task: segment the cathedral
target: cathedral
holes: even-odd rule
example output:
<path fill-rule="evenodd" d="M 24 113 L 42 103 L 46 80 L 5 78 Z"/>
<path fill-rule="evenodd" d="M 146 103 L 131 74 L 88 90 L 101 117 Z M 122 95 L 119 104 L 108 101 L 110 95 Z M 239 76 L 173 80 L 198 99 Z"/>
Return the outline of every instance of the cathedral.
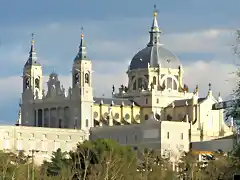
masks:
<path fill-rule="evenodd" d="M 184 68 L 176 55 L 165 47 L 161 42 L 161 30 L 158 25 L 157 16 L 157 12 L 154 12 L 153 21 L 149 33 L 149 41 L 145 47 L 134 55 L 127 69 L 128 83 L 119 87 L 112 86 L 112 98 L 94 97 L 92 83 L 92 66 L 94 66 L 88 56 L 84 35 L 82 33 L 78 53 L 73 61 L 72 70 L 72 87 L 66 90 L 61 84 L 57 73 L 54 72 L 49 75 L 49 79 L 47 83 L 47 92 L 43 88 L 43 70 L 41 64 L 37 58 L 34 39 L 32 38 L 30 51 L 28 59 L 24 66 L 22 79 L 23 85 L 22 99 L 20 105 L 18 125 L 27 126 L 55 128 L 80 129 L 86 131 L 93 127 L 103 128 L 106 126 L 119 126 L 123 125 L 140 124 L 148 121 L 150 117 L 157 121 L 190 122 L 190 134 L 191 141 L 198 141 L 215 139 L 221 136 L 225 136 L 232 133 L 228 126 L 224 122 L 223 110 L 212 110 L 212 105 L 218 102 L 222 102 L 220 95 L 216 98 L 213 96 L 210 82 L 208 93 L 203 97 L 199 97 L 197 84 L 193 92 L 190 92 L 188 87 L 184 82 Z"/>

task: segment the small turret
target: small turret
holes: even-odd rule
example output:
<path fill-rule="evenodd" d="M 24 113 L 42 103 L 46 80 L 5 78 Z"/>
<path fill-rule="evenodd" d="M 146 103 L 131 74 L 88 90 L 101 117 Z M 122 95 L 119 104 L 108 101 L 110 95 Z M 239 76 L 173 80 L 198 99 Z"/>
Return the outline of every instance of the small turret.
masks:
<path fill-rule="evenodd" d="M 153 21 L 150 32 L 149 31 L 150 35 L 150 40 L 147 46 L 159 45 L 160 43 L 160 37 L 161 31 L 158 25 L 157 18 L 157 14 L 156 5 L 154 5 Z"/>
<path fill-rule="evenodd" d="M 208 85 L 209 87 L 207 98 L 208 96 L 208 98 L 212 96 L 212 91 L 211 86 L 212 86 L 210 82 Z"/>
<path fill-rule="evenodd" d="M 219 91 L 218 98 L 218 102 L 223 102 L 223 100 Z"/>
<path fill-rule="evenodd" d="M 193 97 L 193 104 L 197 104 L 198 102 L 199 95 L 198 94 L 198 86 L 197 84 L 195 90 L 194 88 Z"/>

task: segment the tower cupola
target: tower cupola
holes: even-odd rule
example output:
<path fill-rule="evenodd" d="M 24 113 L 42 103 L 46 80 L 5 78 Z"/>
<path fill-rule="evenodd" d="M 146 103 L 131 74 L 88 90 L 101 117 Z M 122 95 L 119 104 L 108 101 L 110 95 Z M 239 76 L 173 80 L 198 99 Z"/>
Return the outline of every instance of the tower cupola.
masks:
<path fill-rule="evenodd" d="M 81 34 L 81 39 L 79 47 L 79 50 L 77 55 L 74 60 L 74 62 L 83 60 L 87 60 L 87 55 L 86 46 L 84 38 L 84 34 Z"/>
<path fill-rule="evenodd" d="M 36 55 L 35 44 L 34 38 L 34 34 L 32 32 L 31 48 L 30 46 L 29 56 L 27 62 L 26 62 L 24 67 L 26 68 L 27 67 L 35 65 L 36 66 L 41 66 L 41 65 L 38 61 L 38 59 Z"/>

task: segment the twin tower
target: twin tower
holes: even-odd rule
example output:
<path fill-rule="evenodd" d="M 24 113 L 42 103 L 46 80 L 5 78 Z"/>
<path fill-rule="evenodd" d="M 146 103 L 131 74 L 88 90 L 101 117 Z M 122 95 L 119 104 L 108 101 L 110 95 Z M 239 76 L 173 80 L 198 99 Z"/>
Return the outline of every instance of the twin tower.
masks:
<path fill-rule="evenodd" d="M 24 66 L 23 73 L 23 89 L 21 107 L 21 125 L 29 126 L 67 128 L 75 128 L 88 129 L 93 125 L 92 114 L 93 99 L 92 76 L 92 62 L 88 59 L 83 34 L 81 36 L 81 40 L 78 53 L 74 60 L 72 70 L 72 88 L 68 88 L 68 95 L 66 95 L 65 90 L 60 84 L 57 73 L 50 74 L 48 82 L 48 90 L 46 94 L 45 93 L 43 85 L 43 80 L 44 82 L 42 67 L 37 59 L 33 33 L 32 35 L 31 46 L 28 59 Z"/>

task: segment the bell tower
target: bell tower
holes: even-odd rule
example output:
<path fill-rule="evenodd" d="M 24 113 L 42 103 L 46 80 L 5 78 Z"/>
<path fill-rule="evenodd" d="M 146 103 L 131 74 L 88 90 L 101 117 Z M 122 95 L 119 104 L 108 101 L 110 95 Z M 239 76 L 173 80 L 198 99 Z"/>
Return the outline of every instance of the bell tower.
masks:
<path fill-rule="evenodd" d="M 72 71 L 72 80 L 73 94 L 73 98 L 77 100 L 76 103 L 77 103 L 75 107 L 79 107 L 79 109 L 74 110 L 74 127 L 82 129 L 88 129 L 93 126 L 93 97 L 92 76 L 92 64 L 91 60 L 88 59 L 87 54 L 85 42 L 83 33 L 82 35 L 81 33 L 81 40 L 78 53 L 74 60 Z"/>
<path fill-rule="evenodd" d="M 34 40 L 34 34 L 32 34 L 31 46 L 28 59 L 24 66 L 23 73 L 23 93 L 30 90 L 31 92 L 32 90 L 33 98 L 36 99 L 41 99 L 42 97 L 42 88 L 43 90 L 42 83 L 42 67 L 40 63 L 39 64 L 38 59 L 36 55 Z"/>
<path fill-rule="evenodd" d="M 22 120 L 22 124 L 25 125 L 30 125 L 34 126 L 34 109 L 33 105 L 34 101 L 38 99 L 42 99 L 43 82 L 42 67 L 40 63 L 38 61 L 36 54 L 34 38 L 34 34 L 32 34 L 32 37 L 30 50 L 28 59 L 24 66 L 23 71 L 23 77 L 22 75 L 23 81 L 22 104 L 21 108 Z"/>

